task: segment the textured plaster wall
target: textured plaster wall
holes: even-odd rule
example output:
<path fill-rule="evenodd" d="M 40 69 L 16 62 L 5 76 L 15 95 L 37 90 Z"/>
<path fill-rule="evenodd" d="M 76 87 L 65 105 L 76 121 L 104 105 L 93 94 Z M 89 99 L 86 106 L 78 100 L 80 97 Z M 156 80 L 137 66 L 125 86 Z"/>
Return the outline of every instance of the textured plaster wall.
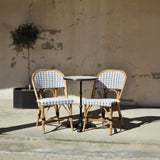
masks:
<path fill-rule="evenodd" d="M 34 23 L 41 30 L 40 39 L 35 45 L 35 49 L 31 51 L 31 64 L 32 72 L 40 68 L 55 68 L 60 70 L 67 75 L 95 75 L 102 70 L 110 68 L 115 69 L 121 69 L 126 71 L 128 78 L 126 87 L 123 95 L 123 99 L 126 104 L 133 104 L 151 106 L 160 104 L 160 66 L 159 62 L 160 56 L 159 52 L 160 50 L 160 0 L 44 0 L 6 0 L 0 2 L 0 89 L 7 88 L 25 86 L 27 83 L 27 61 L 26 59 L 27 53 L 26 49 L 22 51 L 10 45 L 12 43 L 9 32 L 20 24 L 28 22 Z M 79 92 L 79 86 L 78 82 L 68 82 L 68 89 L 70 95 L 78 96 Z M 83 87 L 84 97 L 90 97 L 93 82 L 84 82 Z"/>

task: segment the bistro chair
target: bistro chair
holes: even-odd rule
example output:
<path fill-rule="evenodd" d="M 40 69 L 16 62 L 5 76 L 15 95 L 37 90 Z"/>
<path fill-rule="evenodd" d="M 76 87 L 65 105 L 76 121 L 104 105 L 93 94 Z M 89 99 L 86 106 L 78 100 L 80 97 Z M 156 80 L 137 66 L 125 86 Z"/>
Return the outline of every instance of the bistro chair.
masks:
<path fill-rule="evenodd" d="M 84 117 L 83 132 L 85 129 L 87 121 L 101 121 L 103 126 L 104 121 L 108 123 L 109 123 L 110 129 L 109 135 L 112 135 L 112 130 L 113 120 L 120 120 L 122 126 L 124 126 L 124 125 L 120 108 L 120 101 L 124 87 L 125 86 L 127 77 L 125 72 L 121 70 L 112 70 L 108 69 L 100 72 L 97 76 L 97 80 L 95 80 L 92 91 L 91 99 L 89 99 L 83 100 L 84 110 Z M 93 106 L 100 106 L 102 115 L 102 118 L 96 119 L 92 119 L 87 117 L 88 114 L 90 110 Z M 104 98 L 95 98 L 96 92 L 99 89 L 103 89 L 104 94 Z M 115 107 L 118 112 L 119 116 L 119 118 L 113 118 L 113 107 Z M 114 97 L 116 98 L 109 98 L 109 92 L 114 92 L 116 96 Z M 107 116 L 107 118 L 106 119 L 105 112 Z"/>
<path fill-rule="evenodd" d="M 36 71 L 35 71 L 32 76 L 32 83 L 34 91 L 38 105 L 39 113 L 38 111 L 38 116 L 36 124 L 36 126 L 38 126 L 40 117 L 42 120 L 42 130 L 44 134 L 45 132 L 45 123 L 53 120 L 57 120 L 58 124 L 60 124 L 60 121 L 63 120 L 68 120 L 69 118 L 71 128 L 73 132 L 72 115 L 72 106 L 73 100 L 69 99 L 68 100 L 67 87 L 66 80 L 63 79 L 64 75 L 61 71 L 53 69 L 41 69 Z M 67 111 L 69 115 L 68 119 L 64 118 L 66 119 L 59 118 L 59 112 L 61 107 L 64 107 L 66 111 Z M 55 109 L 56 116 L 47 118 L 46 116 L 48 112 L 51 107 L 54 107 Z M 59 88 L 63 88 L 64 90 L 64 97 L 57 97 Z M 45 97 L 46 92 L 52 92 L 50 93 L 54 96 L 52 97 Z M 46 113 L 45 110 L 45 109 L 47 109 Z"/>

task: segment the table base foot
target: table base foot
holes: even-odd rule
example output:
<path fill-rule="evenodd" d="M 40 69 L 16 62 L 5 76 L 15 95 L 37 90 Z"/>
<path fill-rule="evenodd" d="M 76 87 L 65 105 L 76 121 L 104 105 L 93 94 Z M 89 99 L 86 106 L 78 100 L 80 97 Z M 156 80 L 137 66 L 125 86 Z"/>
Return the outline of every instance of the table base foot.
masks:
<path fill-rule="evenodd" d="M 73 126 L 73 128 L 76 128 L 77 132 L 82 132 L 83 127 L 84 126 L 78 123 L 74 123 Z M 85 129 L 92 128 L 96 128 L 96 125 L 92 123 L 87 123 Z M 70 124 L 69 125 L 68 123 L 67 128 L 70 128 Z"/>

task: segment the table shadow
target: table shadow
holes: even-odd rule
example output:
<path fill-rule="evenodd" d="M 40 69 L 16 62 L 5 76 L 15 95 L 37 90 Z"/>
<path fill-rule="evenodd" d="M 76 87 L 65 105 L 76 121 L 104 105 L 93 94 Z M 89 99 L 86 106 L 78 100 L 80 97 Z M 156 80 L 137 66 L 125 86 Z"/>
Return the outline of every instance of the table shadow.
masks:
<path fill-rule="evenodd" d="M 139 117 L 131 118 L 123 117 L 125 127 L 123 128 L 122 129 L 121 125 L 119 121 L 114 121 L 113 127 L 114 133 L 112 134 L 115 134 L 140 127 L 143 125 L 145 125 L 159 121 L 160 121 L 160 116 L 142 116 L 144 117 Z M 27 128 L 36 127 L 36 122 L 32 122 L 34 123 L 30 123 L 18 125 L 7 127 L 0 128 L 0 134 L 4 134 L 8 132 L 10 132 Z M 46 134 L 52 132 L 58 131 L 60 130 L 69 128 L 70 126 L 68 121 L 64 121 L 59 125 L 58 126 L 56 121 L 53 121 L 46 123 L 46 128 L 47 126 L 47 125 L 51 125 L 55 128 L 54 129 L 48 132 L 46 132 Z M 85 131 L 89 131 L 94 129 L 104 129 L 109 127 L 110 126 L 106 123 L 105 122 L 103 126 L 100 124 L 99 124 L 95 126 L 94 125 L 95 123 L 90 121 L 86 127 Z M 90 111 L 88 115 L 89 117 L 91 116 L 98 119 L 99 118 L 101 117 L 100 109 L 96 109 L 98 110 Z M 75 115 L 73 115 L 73 119 L 74 131 L 76 130 L 76 127 L 79 121 L 79 114 Z M 132 108 L 134 107 L 122 107 L 121 110 L 126 109 L 137 109 L 136 107 Z M 63 118 L 67 118 L 67 116 L 65 117 L 61 117 Z M 39 122 L 39 125 L 41 125 L 41 122 Z M 147 106 L 146 109 L 149 109 Z M 94 126 L 94 127 L 90 127 L 90 126 Z"/>

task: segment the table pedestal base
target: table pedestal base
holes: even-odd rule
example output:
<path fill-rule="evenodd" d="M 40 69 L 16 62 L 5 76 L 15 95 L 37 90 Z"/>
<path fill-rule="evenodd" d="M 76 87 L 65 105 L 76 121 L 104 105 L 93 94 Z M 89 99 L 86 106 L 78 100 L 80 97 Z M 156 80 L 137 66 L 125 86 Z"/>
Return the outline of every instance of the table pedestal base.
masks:
<path fill-rule="evenodd" d="M 85 128 L 87 129 L 90 128 L 96 128 L 96 125 L 92 123 L 87 123 Z M 77 128 L 77 132 L 82 132 L 83 127 L 83 123 L 81 127 L 81 124 L 80 123 L 76 125 L 78 126 L 75 128 Z"/>
<path fill-rule="evenodd" d="M 73 128 L 76 128 L 77 132 L 82 132 L 83 127 L 83 123 L 82 126 L 78 123 L 74 123 L 76 124 L 73 124 Z M 85 129 L 92 128 L 96 128 L 96 125 L 92 123 L 87 123 Z M 70 122 L 67 126 L 67 128 L 70 128 Z"/>
<path fill-rule="evenodd" d="M 98 78 L 95 76 L 67 76 L 69 77 L 64 77 L 65 80 L 73 80 L 80 81 L 80 107 L 79 105 L 80 111 L 79 118 L 79 122 L 76 128 L 77 128 L 77 132 L 82 132 L 83 126 L 83 122 L 82 107 L 83 107 L 82 104 L 82 81 L 96 80 Z M 95 125 L 91 125 L 89 126 L 95 127 Z M 87 125 L 88 127 L 88 124 Z"/>

